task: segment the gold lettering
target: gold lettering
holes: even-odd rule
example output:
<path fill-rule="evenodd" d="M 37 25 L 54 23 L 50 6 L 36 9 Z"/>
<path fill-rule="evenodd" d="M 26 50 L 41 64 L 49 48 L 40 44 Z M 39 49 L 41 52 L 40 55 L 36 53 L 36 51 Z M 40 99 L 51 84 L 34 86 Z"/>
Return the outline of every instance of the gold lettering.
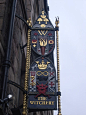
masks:
<path fill-rule="evenodd" d="M 41 101 L 41 105 L 44 105 L 44 101 Z"/>
<path fill-rule="evenodd" d="M 30 101 L 30 104 L 39 105 L 54 105 L 54 101 Z M 38 100 L 46 100 L 46 96 L 45 98 L 43 97 L 39 97 Z"/>
<path fill-rule="evenodd" d="M 33 101 L 30 101 L 31 104 L 33 104 Z"/>
<path fill-rule="evenodd" d="M 38 100 L 47 100 L 47 97 L 38 97 Z"/>
<path fill-rule="evenodd" d="M 40 106 L 40 102 L 39 100 L 39 104 Z"/>
<path fill-rule="evenodd" d="M 34 104 L 36 104 L 36 101 L 34 101 Z"/>
<path fill-rule="evenodd" d="M 44 106 L 45 105 L 45 101 L 43 101 Z"/>
<path fill-rule="evenodd" d="M 40 97 L 38 97 L 38 100 L 40 100 Z"/>
<path fill-rule="evenodd" d="M 46 97 L 43 97 L 43 100 L 47 100 Z"/>
<path fill-rule="evenodd" d="M 46 106 L 48 103 L 48 101 L 46 101 Z"/>
<path fill-rule="evenodd" d="M 45 97 L 43 97 L 42 100 L 45 100 Z"/>
<path fill-rule="evenodd" d="M 39 101 L 35 101 L 37 102 L 37 106 Z"/>
<path fill-rule="evenodd" d="M 51 105 L 51 101 L 49 101 L 49 105 Z"/>
<path fill-rule="evenodd" d="M 39 101 L 39 105 L 42 105 L 42 101 Z"/>
<path fill-rule="evenodd" d="M 54 101 L 52 101 L 52 105 L 54 105 Z"/>

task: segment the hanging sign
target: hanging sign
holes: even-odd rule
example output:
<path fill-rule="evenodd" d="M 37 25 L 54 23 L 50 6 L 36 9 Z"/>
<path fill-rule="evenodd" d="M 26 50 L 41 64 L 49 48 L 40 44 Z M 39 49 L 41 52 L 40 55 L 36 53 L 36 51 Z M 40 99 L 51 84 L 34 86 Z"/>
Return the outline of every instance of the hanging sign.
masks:
<path fill-rule="evenodd" d="M 30 70 L 29 85 L 29 96 L 28 105 L 29 109 L 56 109 L 56 84 L 55 86 L 56 82 L 56 78 L 55 69 L 53 64 L 49 59 L 42 57 L 40 58 L 39 58 L 33 62 L 33 64 L 31 66 Z"/>
<path fill-rule="evenodd" d="M 35 111 L 40 110 L 44 111 L 45 110 L 56 110 L 57 108 L 57 104 L 56 87 L 56 74 L 54 65 L 53 65 L 52 61 L 45 57 L 47 56 L 52 52 L 53 52 L 55 45 L 55 31 L 53 26 L 45 12 L 42 10 L 41 14 L 40 14 L 32 28 L 31 35 L 31 47 L 33 51 L 41 57 L 37 58 L 33 63 L 30 68 L 29 73 L 29 80 L 28 91 L 29 96 L 28 101 L 28 105 L 29 111 L 33 110 Z"/>

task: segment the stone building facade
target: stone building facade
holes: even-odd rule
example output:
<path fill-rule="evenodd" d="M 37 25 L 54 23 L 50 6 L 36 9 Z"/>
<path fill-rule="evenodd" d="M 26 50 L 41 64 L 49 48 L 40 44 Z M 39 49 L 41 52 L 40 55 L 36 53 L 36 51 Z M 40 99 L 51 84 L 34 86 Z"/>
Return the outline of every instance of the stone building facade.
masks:
<path fill-rule="evenodd" d="M 22 114 L 22 107 L 19 107 L 23 104 L 23 92 L 18 88 L 13 85 L 8 83 L 9 80 L 13 81 L 18 84 L 24 87 L 25 68 L 26 56 L 26 52 L 27 48 L 26 46 L 23 50 L 21 47 L 25 45 L 27 42 L 27 30 L 28 32 L 27 26 L 22 19 L 23 19 L 27 21 L 30 17 L 33 25 L 34 22 L 40 13 L 43 8 L 46 12 L 48 15 L 48 7 L 47 0 L 0 0 L 0 38 L 0 98 L 4 99 L 8 94 L 12 94 L 13 96 L 13 101 L 10 102 L 10 104 L 9 108 L 18 108 L 18 106 L 20 111 Z M 52 111 L 34 112 L 34 110 L 31 114 L 30 112 L 29 115 L 52 115 L 53 113 Z M 9 114 L 11 115 L 13 114 L 11 110 L 12 109 L 9 109 Z M 21 19 L 19 18 L 18 17 L 19 16 L 23 18 Z"/>

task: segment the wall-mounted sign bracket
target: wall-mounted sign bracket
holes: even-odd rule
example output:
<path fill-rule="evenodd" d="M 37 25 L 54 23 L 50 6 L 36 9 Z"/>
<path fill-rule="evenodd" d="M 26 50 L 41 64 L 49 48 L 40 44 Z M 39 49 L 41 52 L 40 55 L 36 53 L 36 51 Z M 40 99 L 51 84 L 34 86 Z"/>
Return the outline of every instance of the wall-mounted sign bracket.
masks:
<path fill-rule="evenodd" d="M 38 28 L 30 28 L 32 27 L 28 25 L 27 21 L 20 16 L 16 14 L 15 15 L 16 17 L 20 19 L 27 25 L 28 29 L 33 30 L 38 30 Z M 59 27 L 54 27 L 56 28 L 51 29 L 53 28 L 39 28 L 39 30 L 46 30 L 57 31 L 58 30 L 59 32 Z"/>
<path fill-rule="evenodd" d="M 27 92 L 23 87 L 16 83 L 10 80 L 9 79 L 7 83 L 8 83 L 12 85 L 13 85 L 18 88 L 22 91 L 23 91 L 24 94 L 27 94 Z"/>
<path fill-rule="evenodd" d="M 57 92 L 57 96 L 60 95 L 61 97 L 61 92 Z"/>
<path fill-rule="evenodd" d="M 27 46 L 27 42 L 25 45 L 21 46 L 21 44 L 18 45 L 20 45 L 20 49 L 23 49 Z"/>
<path fill-rule="evenodd" d="M 16 14 L 15 15 L 16 17 L 20 19 L 27 25 L 28 29 L 32 29 L 31 28 L 28 24 L 27 21 L 20 16 Z"/>

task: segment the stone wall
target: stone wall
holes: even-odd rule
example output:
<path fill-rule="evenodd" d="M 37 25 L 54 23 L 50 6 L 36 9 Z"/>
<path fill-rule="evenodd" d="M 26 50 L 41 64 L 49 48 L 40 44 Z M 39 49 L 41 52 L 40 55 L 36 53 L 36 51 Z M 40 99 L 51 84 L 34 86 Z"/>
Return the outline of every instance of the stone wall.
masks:
<path fill-rule="evenodd" d="M 26 7 L 27 17 L 28 19 L 31 18 L 32 24 L 33 25 L 38 16 L 41 12 L 42 9 L 44 9 L 44 0 L 26 0 L 26 4 L 27 2 Z"/>
<path fill-rule="evenodd" d="M 12 5 L 12 1 L 10 0 L 0 0 L 0 10 L 1 8 L 0 13 L 0 97 L 1 99 L 2 89 L 3 77 L 4 73 L 3 66 L 6 55 L 7 45 L 8 39 L 9 25 L 10 16 L 11 10 L 10 9 Z M 10 1 L 10 5 L 9 3 Z"/>
<path fill-rule="evenodd" d="M 23 87 L 24 87 L 24 79 L 25 65 L 26 49 L 25 47 L 24 50 L 21 50 L 20 46 L 22 46 L 26 44 L 27 42 L 27 28 L 24 22 L 19 19 L 20 18 L 15 17 L 14 26 L 13 37 L 12 41 L 11 54 L 10 58 L 11 64 L 10 69 L 9 67 L 8 80 L 11 80 L 20 85 Z M 16 106 L 14 107 L 17 107 L 23 103 L 23 92 L 20 91 L 22 90 L 18 90 L 20 89 L 10 84 L 8 84 L 7 89 L 9 94 L 10 92 L 13 96 L 13 101 L 12 101 L 10 106 L 12 107 Z M 20 16 L 24 19 L 26 20 L 26 19 L 23 8 L 23 3 L 19 0 L 17 0 L 16 10 L 16 14 Z"/>

